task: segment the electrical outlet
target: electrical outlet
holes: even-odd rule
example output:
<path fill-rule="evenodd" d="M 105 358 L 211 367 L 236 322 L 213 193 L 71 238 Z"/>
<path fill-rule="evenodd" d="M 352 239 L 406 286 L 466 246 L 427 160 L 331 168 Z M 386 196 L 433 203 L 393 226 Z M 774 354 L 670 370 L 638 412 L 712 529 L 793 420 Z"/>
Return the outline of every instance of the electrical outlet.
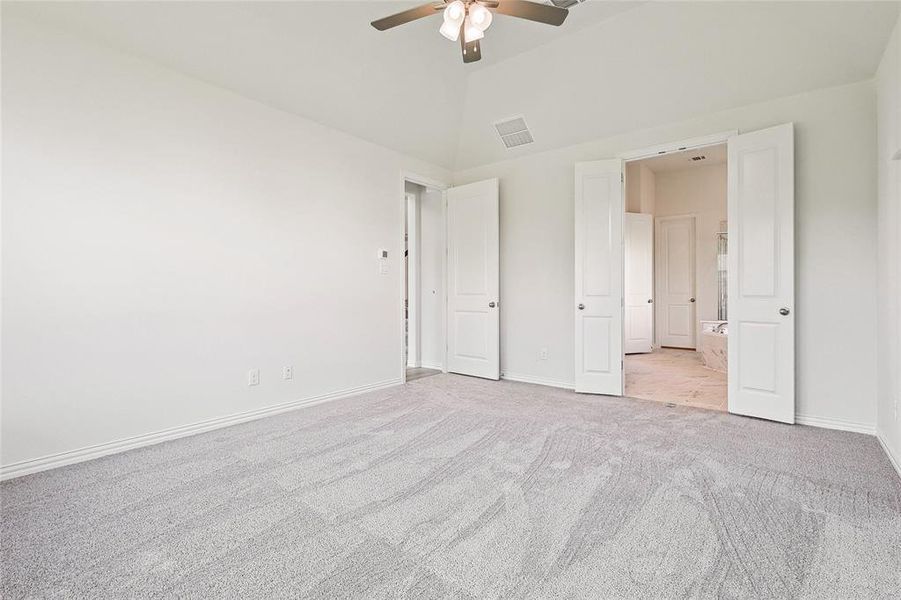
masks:
<path fill-rule="evenodd" d="M 248 372 L 248 377 L 247 382 L 248 386 L 254 386 L 259 385 L 260 381 L 260 371 L 257 367 L 256 369 L 250 369 Z"/>
<path fill-rule="evenodd" d="M 294 370 L 292 366 L 284 366 L 282 372 L 283 379 L 287 381 L 293 380 L 294 376 Z"/>
<path fill-rule="evenodd" d="M 539 352 L 539 359 L 542 360 L 548 360 L 548 348 L 544 347 L 542 347 Z"/>

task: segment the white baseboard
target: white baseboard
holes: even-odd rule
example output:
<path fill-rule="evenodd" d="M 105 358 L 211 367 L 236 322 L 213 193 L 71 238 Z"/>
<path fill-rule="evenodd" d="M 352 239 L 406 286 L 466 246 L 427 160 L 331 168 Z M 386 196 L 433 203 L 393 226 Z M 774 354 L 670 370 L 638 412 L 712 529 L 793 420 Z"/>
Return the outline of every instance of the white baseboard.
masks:
<path fill-rule="evenodd" d="M 897 473 L 900 478 L 901 476 L 901 457 L 892 450 L 889 445 L 880 432 L 877 431 L 876 437 Z"/>
<path fill-rule="evenodd" d="M 0 466 L 0 480 L 5 480 L 29 474 L 86 461 L 105 456 L 230 426 L 330 401 L 344 398 L 402 384 L 401 379 L 397 378 L 372 384 L 341 390 L 258 409 L 211 419 L 141 435 L 86 447 L 79 449 Z"/>
<path fill-rule="evenodd" d="M 442 372 L 444 368 L 443 365 L 423 362 L 421 364 L 421 368 L 424 368 L 438 370 L 442 370 Z"/>
<path fill-rule="evenodd" d="M 571 390 L 574 389 L 574 383 L 564 382 L 537 377 L 512 373 L 508 372 L 503 372 L 500 379 L 526 383 L 528 383 L 553 387 Z"/>
<path fill-rule="evenodd" d="M 875 435 L 876 431 L 874 424 L 867 424 L 850 421 L 808 415 L 796 414 L 795 421 L 798 424 L 830 429 L 860 433 L 871 435 Z"/>

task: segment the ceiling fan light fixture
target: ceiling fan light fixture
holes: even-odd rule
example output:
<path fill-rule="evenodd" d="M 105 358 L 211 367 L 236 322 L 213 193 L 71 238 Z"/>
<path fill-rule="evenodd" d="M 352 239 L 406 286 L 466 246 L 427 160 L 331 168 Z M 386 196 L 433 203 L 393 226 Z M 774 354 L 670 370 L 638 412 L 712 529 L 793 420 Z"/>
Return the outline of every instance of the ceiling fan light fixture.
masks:
<path fill-rule="evenodd" d="M 447 23 L 452 24 L 459 28 L 463 21 L 466 15 L 466 8 L 462 0 L 455 0 L 448 4 L 444 11 L 443 17 L 446 24 Z"/>
<path fill-rule="evenodd" d="M 453 42 L 457 41 L 459 37 L 460 29 L 460 24 L 454 24 L 445 20 L 439 30 L 442 36 Z"/>
<path fill-rule="evenodd" d="M 472 23 L 471 19 L 467 16 L 465 20 L 463 28 L 464 40 L 467 44 L 484 38 L 484 32 Z"/>
<path fill-rule="evenodd" d="M 491 11 L 481 4 L 475 3 L 469 7 L 469 18 L 473 26 L 477 27 L 481 31 L 486 31 L 491 24 L 493 17 Z"/>

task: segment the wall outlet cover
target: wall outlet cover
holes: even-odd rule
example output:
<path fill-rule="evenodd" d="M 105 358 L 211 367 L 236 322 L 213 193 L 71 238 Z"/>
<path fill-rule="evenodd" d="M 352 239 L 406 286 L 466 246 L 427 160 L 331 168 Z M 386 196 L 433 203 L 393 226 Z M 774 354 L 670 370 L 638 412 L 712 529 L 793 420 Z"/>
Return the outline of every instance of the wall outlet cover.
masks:
<path fill-rule="evenodd" d="M 284 366 L 282 373 L 283 379 L 287 381 L 293 380 L 294 376 L 294 370 L 292 366 Z"/>

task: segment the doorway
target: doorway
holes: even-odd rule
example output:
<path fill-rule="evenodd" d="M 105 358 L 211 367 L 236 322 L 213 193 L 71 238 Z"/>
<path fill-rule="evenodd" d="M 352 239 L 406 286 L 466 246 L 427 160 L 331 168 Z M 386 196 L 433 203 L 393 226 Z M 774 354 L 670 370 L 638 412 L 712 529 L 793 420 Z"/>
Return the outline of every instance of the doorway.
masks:
<path fill-rule="evenodd" d="M 726 411 L 728 395 L 727 376 L 728 368 L 725 279 L 726 256 L 720 240 L 725 239 L 727 218 L 727 153 L 725 143 L 628 162 L 625 170 L 624 285 L 624 396 Z"/>
<path fill-rule="evenodd" d="M 402 244 L 403 270 L 401 280 L 403 381 L 410 381 L 441 372 L 447 372 L 497 380 L 500 374 L 499 221 L 499 181 L 492 179 L 450 187 L 419 177 L 403 174 Z"/>
<path fill-rule="evenodd" d="M 788 123 L 748 133 L 728 132 L 638 151 L 617 158 L 575 163 L 574 191 L 575 233 L 574 389 L 580 393 L 624 395 L 625 343 L 625 293 L 624 226 L 626 209 L 623 162 L 700 150 L 726 143 L 727 165 L 727 199 L 729 244 L 724 263 L 726 269 L 728 317 L 709 333 L 723 336 L 727 351 L 727 409 L 731 413 L 790 423 L 795 423 L 794 216 L 794 127 Z M 656 201 L 656 195 L 645 200 Z"/>
<path fill-rule="evenodd" d="M 444 197 L 441 189 L 405 179 L 404 186 L 403 277 L 403 357 L 406 382 L 441 373 L 445 368 L 445 250 L 446 246 L 445 231 Z"/>

